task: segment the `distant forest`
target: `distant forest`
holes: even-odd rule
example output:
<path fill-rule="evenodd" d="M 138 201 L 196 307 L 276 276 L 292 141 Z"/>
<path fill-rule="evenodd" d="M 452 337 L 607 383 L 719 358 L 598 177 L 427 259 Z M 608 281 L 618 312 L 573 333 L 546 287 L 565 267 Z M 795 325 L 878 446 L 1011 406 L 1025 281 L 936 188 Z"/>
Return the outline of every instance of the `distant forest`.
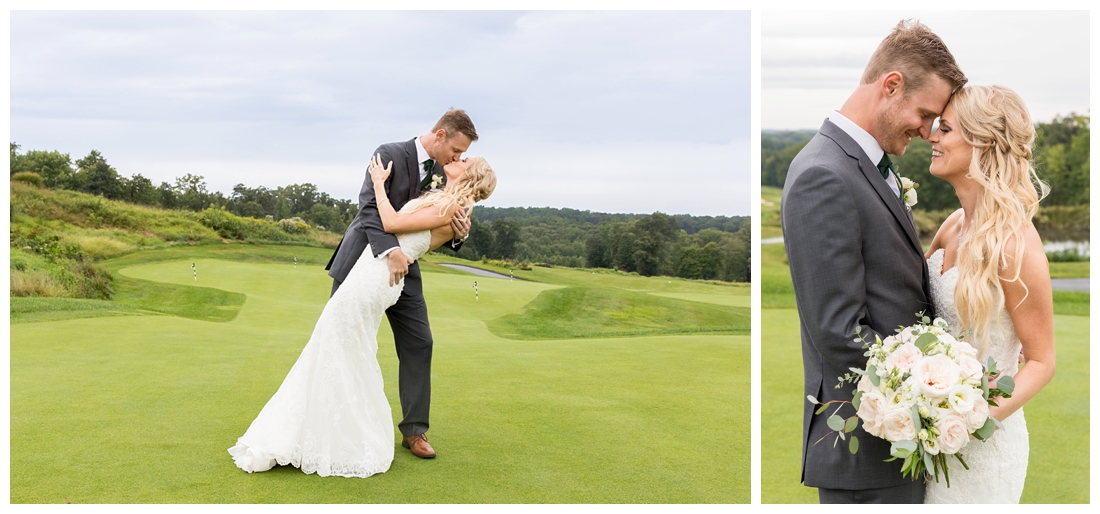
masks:
<path fill-rule="evenodd" d="M 544 265 L 611 268 L 648 276 L 656 275 L 743 282 L 749 281 L 750 225 L 748 216 L 692 216 L 684 214 L 610 214 L 563 208 L 478 208 L 473 211 L 471 234 L 457 256 L 470 260 L 493 259 L 514 261 L 520 265 Z M 236 184 L 229 195 L 209 190 L 203 176 L 191 174 L 158 184 L 140 174 L 124 177 L 95 149 L 86 156 L 75 160 L 60 151 L 32 150 L 21 153 L 21 147 L 10 142 L 10 174 L 52 189 L 66 189 L 142 205 L 197 212 L 227 212 L 237 216 L 277 221 L 292 220 L 342 235 L 357 212 L 357 202 L 332 197 L 308 182 L 269 189 Z"/>

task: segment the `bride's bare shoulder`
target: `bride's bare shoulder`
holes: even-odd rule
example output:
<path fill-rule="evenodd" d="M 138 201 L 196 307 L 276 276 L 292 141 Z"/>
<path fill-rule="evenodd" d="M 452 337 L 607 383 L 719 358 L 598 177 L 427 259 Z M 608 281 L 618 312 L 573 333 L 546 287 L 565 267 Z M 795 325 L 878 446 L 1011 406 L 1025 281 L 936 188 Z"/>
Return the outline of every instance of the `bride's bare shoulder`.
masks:
<path fill-rule="evenodd" d="M 926 253 L 926 258 L 930 258 L 933 253 L 942 248 L 946 248 L 949 241 L 957 241 L 959 233 L 958 228 L 959 223 L 963 215 L 963 209 L 959 208 L 950 215 L 945 220 L 938 229 Z"/>

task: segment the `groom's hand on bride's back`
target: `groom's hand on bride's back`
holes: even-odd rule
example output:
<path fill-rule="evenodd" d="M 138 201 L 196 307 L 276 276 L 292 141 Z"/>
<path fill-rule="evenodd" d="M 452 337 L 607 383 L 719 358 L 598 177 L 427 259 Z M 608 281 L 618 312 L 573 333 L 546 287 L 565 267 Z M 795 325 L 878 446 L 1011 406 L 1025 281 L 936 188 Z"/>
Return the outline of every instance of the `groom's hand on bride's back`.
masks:
<path fill-rule="evenodd" d="M 408 274 L 408 267 L 414 261 L 410 261 L 399 246 L 387 254 L 388 263 L 390 278 L 389 285 L 392 287 L 401 281 L 402 278 Z"/>

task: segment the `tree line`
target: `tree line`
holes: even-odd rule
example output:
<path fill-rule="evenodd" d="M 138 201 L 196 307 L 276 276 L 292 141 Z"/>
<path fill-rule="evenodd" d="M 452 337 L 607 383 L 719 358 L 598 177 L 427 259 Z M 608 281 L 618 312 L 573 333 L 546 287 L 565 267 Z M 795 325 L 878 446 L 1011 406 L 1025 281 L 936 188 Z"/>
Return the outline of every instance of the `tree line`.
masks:
<path fill-rule="evenodd" d="M 470 235 L 457 256 L 468 260 L 503 259 L 520 263 L 580 267 L 604 267 L 642 274 L 745 282 L 749 281 L 750 225 L 748 216 L 702 216 L 654 214 L 611 214 L 564 208 L 489 208 L 477 206 L 472 213 Z M 45 187 L 78 191 L 136 204 L 200 212 L 219 218 L 228 226 L 233 219 L 216 213 L 224 211 L 243 218 L 280 220 L 297 219 L 321 229 L 343 234 L 357 212 L 357 203 L 332 197 L 306 182 L 272 189 L 236 184 L 229 195 L 209 190 L 202 175 L 188 174 L 158 185 L 140 174 L 124 177 L 98 151 L 92 149 L 87 156 L 74 160 L 68 154 L 55 151 L 31 150 L 21 154 L 19 145 L 10 142 L 10 174 L 35 173 Z M 224 229 L 229 238 L 242 231 Z"/>
<path fill-rule="evenodd" d="M 1050 122 L 1036 124 L 1036 137 L 1033 147 L 1033 164 L 1040 178 L 1051 187 L 1050 195 L 1041 203 L 1045 206 L 1076 206 L 1089 204 L 1090 140 L 1090 117 L 1073 113 L 1055 118 Z M 931 143 L 916 138 L 910 143 L 904 155 L 894 158 L 897 173 L 918 183 L 918 204 L 913 208 L 920 210 L 953 210 L 961 207 L 950 183 L 934 177 L 928 171 L 931 161 Z M 764 131 L 761 139 L 762 185 L 782 187 L 791 162 L 816 131 Z"/>
<path fill-rule="evenodd" d="M 21 154 L 19 144 L 10 142 L 10 173 L 30 172 L 39 175 L 45 187 L 77 191 L 142 205 L 200 212 L 210 207 L 223 208 L 236 215 L 261 219 L 268 217 L 276 221 L 295 218 L 330 231 L 342 233 L 357 213 L 357 204 L 347 200 L 336 199 L 326 193 L 318 191 L 315 185 L 308 183 L 290 185 L 273 189 L 236 184 L 228 196 L 218 191 L 209 191 L 203 176 L 188 173 L 171 183 L 162 181 L 159 185 L 138 173 L 128 177 L 122 176 L 98 150 L 91 150 L 87 156 L 74 160 L 68 154 L 57 151 L 31 150 Z"/>
<path fill-rule="evenodd" d="M 470 237 L 457 256 L 469 259 L 487 258 L 494 259 L 510 258 L 522 262 L 578 267 L 608 268 L 650 276 L 658 275 L 702 279 L 748 282 L 750 273 L 751 225 L 748 217 L 669 215 L 658 212 L 650 214 L 610 214 L 570 209 L 513 207 L 509 208 L 478 207 L 473 210 Z"/>

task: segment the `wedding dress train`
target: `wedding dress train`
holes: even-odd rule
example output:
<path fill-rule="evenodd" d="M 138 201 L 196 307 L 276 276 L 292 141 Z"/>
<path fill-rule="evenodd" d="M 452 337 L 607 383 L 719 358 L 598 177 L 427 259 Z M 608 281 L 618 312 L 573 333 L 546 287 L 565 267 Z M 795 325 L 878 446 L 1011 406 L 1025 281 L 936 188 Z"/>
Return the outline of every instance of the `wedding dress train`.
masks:
<path fill-rule="evenodd" d="M 251 473 L 268 470 L 277 464 L 297 466 L 305 473 L 316 473 L 321 476 L 365 477 L 387 471 L 393 459 L 395 442 L 391 409 L 383 389 L 383 380 L 377 359 L 377 334 L 385 310 L 398 300 L 404 282 L 390 288 L 387 259 L 376 259 L 368 246 L 340 287 L 327 303 L 306 346 L 279 388 L 244 434 L 229 451 L 238 467 Z M 399 235 L 398 239 L 404 253 L 414 261 L 429 250 L 431 237 L 428 231 Z"/>
<path fill-rule="evenodd" d="M 1029 452 L 1029 439 L 1022 407 L 1003 422 L 1004 428 L 999 430 L 987 441 L 971 440 L 961 453 L 969 468 L 965 468 L 954 458 L 949 460 L 951 484 L 949 488 L 942 475 L 939 482 L 929 481 L 926 490 L 925 503 L 1019 503 L 1027 471 Z M 957 267 L 943 271 L 944 249 L 935 252 L 928 261 L 932 299 L 938 316 L 944 319 L 953 330 L 957 330 L 958 321 L 954 306 L 954 293 L 958 277 Z M 1005 375 L 1012 376 L 1016 374 L 1021 347 L 1007 310 L 1002 310 L 1000 327 L 995 323 L 988 347 L 980 350 L 979 361 L 984 365 L 990 356 L 996 360 L 998 369 Z"/>

